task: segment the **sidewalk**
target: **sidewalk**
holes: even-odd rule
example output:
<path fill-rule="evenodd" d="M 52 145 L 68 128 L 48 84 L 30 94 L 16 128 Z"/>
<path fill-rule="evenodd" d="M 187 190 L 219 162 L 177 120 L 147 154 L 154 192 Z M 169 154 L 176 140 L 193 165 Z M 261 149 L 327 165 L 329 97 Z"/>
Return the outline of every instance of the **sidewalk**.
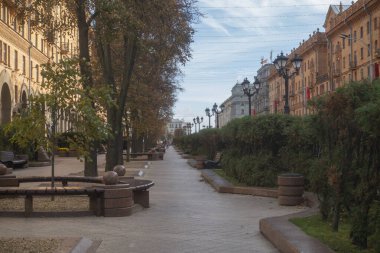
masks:
<path fill-rule="evenodd" d="M 283 215 L 297 211 L 297 207 L 280 207 L 275 199 L 242 195 L 222 194 L 218 193 L 209 185 L 201 180 L 200 172 L 190 167 L 173 149 L 169 148 L 163 161 L 153 161 L 148 169 L 142 169 L 145 173 L 144 178 L 154 180 L 155 185 L 150 191 L 150 199 L 151 207 L 136 213 L 129 217 L 117 218 L 91 217 L 65 218 L 0 218 L 1 227 L 0 236 L 29 237 L 33 236 L 40 237 L 86 237 L 96 240 L 103 240 L 96 252 L 136 252 L 140 253 L 149 252 L 175 253 L 180 252 L 231 252 L 242 253 L 246 252 L 269 253 L 279 252 L 259 233 L 259 220 L 266 217 Z M 76 162 L 71 161 L 68 165 L 63 160 L 59 172 L 78 172 L 84 169 L 82 164 L 76 167 Z M 46 171 L 47 176 L 50 172 L 50 167 L 45 167 Z M 22 170 L 16 170 L 17 174 L 23 174 Z M 44 169 L 38 168 L 38 173 Z"/>

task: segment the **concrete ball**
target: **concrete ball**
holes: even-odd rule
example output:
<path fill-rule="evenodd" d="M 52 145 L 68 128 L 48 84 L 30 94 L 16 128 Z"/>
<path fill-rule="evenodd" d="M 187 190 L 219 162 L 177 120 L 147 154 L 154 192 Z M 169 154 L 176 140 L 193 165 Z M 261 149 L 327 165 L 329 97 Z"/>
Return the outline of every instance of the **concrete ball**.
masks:
<path fill-rule="evenodd" d="M 119 177 L 120 176 L 124 176 L 126 172 L 126 169 L 124 165 L 116 165 L 113 169 L 113 171 L 117 173 Z"/>
<path fill-rule="evenodd" d="M 105 185 L 116 185 L 118 182 L 118 174 L 116 172 L 112 171 L 110 171 L 106 172 L 103 176 L 103 181 Z"/>
<path fill-rule="evenodd" d="M 4 164 L 0 164 L 0 175 L 4 175 L 7 174 L 7 168 Z"/>

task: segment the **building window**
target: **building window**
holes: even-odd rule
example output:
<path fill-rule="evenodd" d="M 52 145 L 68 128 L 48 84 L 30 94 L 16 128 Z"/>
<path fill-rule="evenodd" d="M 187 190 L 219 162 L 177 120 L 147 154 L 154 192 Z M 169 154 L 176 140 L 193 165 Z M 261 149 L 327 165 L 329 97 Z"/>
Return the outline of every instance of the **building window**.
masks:
<path fill-rule="evenodd" d="M 11 54 L 10 46 L 8 46 L 8 51 L 7 49 L 8 53 L 7 64 L 10 68 L 10 64 L 11 60 L 10 62 Z"/>
<path fill-rule="evenodd" d="M 364 51 L 363 46 L 360 50 L 360 58 L 363 59 L 364 57 Z"/>
<path fill-rule="evenodd" d="M 374 30 L 377 30 L 378 28 L 378 18 L 376 18 L 378 17 L 374 18 Z"/>
<path fill-rule="evenodd" d="M 367 47 L 367 56 L 369 57 L 371 55 L 370 44 L 368 44 Z"/>
<path fill-rule="evenodd" d="M 370 30 L 370 23 L 371 22 L 367 21 L 367 34 L 369 34 Z"/>
<path fill-rule="evenodd" d="M 346 59 L 347 58 L 343 57 L 343 68 L 346 68 Z"/>
<path fill-rule="evenodd" d="M 241 109 L 241 115 L 244 115 L 244 109 Z"/>
<path fill-rule="evenodd" d="M 364 72 L 362 67 L 360 70 L 360 74 L 361 80 L 364 80 Z"/>
<path fill-rule="evenodd" d="M 22 74 L 25 75 L 26 73 L 26 58 L 24 55 L 22 58 Z"/>
<path fill-rule="evenodd" d="M 376 39 L 374 45 L 375 43 L 375 50 L 379 49 L 378 48 L 378 41 Z"/>
<path fill-rule="evenodd" d="M 345 49 L 345 38 L 342 38 L 342 48 Z"/>
<path fill-rule="evenodd" d="M 363 27 L 360 27 L 360 38 L 363 38 Z"/>
<path fill-rule="evenodd" d="M 5 43 L 3 43 L 3 57 L 2 59 L 4 64 L 7 65 L 8 61 L 7 60 L 8 55 L 7 50 L 7 44 Z"/>
<path fill-rule="evenodd" d="M 0 39 L 0 64 L 2 61 L 2 42 Z"/>
<path fill-rule="evenodd" d="M 370 78 L 371 74 L 370 66 L 367 66 L 367 72 L 368 80 Z"/>
<path fill-rule="evenodd" d="M 32 72 L 33 68 L 33 61 L 30 61 L 29 72 L 31 80 L 33 77 L 33 70 Z"/>
<path fill-rule="evenodd" d="M 36 81 L 39 82 L 39 66 L 37 63 L 36 68 Z"/>
<path fill-rule="evenodd" d="M 17 104 L 18 102 L 18 87 L 19 86 L 15 85 L 15 98 Z"/>
<path fill-rule="evenodd" d="M 14 69 L 17 70 L 18 70 L 18 51 L 16 50 L 14 50 Z"/>
<path fill-rule="evenodd" d="M 357 33 L 358 32 L 354 31 L 353 41 L 356 42 L 357 38 Z"/>

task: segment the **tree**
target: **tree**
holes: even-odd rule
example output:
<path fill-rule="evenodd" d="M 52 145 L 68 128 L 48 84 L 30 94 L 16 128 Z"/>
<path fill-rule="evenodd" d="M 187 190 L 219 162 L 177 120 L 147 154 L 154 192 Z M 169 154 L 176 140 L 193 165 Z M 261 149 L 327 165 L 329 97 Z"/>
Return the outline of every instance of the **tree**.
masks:
<path fill-rule="evenodd" d="M 189 46 L 192 41 L 193 30 L 191 24 L 199 14 L 194 6 L 195 0 L 170 0 L 166 1 L 154 0 L 150 1 L 120 0 L 111 1 L 107 0 L 67 0 L 63 1 L 55 0 L 36 0 L 29 6 L 26 0 L 16 0 L 22 6 L 20 13 L 44 13 L 39 16 L 38 29 L 43 30 L 48 35 L 52 33 L 69 34 L 72 28 L 78 27 L 80 68 L 81 76 L 86 77 L 82 79 L 84 88 L 95 86 L 94 63 L 91 59 L 91 53 L 96 56 L 101 76 L 98 80 L 108 86 L 112 92 L 111 96 L 113 103 L 109 104 L 107 110 L 107 121 L 111 128 L 112 135 L 107 144 L 106 169 L 111 170 L 115 164 L 122 163 L 122 144 L 123 120 L 126 110 L 129 89 L 131 85 L 138 85 L 138 82 L 132 82 L 136 70 L 141 68 L 140 62 L 146 56 L 154 56 L 148 60 L 157 60 L 150 65 L 171 66 L 175 69 L 178 64 L 184 64 L 190 58 L 190 50 Z M 90 159 L 86 160 L 85 171 L 96 171 L 96 153 L 94 149 L 96 143 L 90 146 Z M 157 68 L 155 76 L 164 75 L 165 69 Z M 95 43 L 89 39 L 90 30 L 94 32 Z M 92 51 L 90 45 L 96 45 L 96 50 Z M 57 15 L 56 6 L 63 6 L 59 10 Z"/>
<path fill-rule="evenodd" d="M 95 11 L 94 6 L 94 2 L 90 0 L 35 0 L 30 2 L 29 0 L 17 0 L 15 1 L 18 18 L 25 22 L 27 17 L 32 18 L 36 22 L 31 22 L 31 28 L 35 31 L 41 31 L 49 43 L 54 43 L 56 36 L 65 36 L 63 35 L 73 36 L 75 29 L 78 29 L 79 59 L 80 72 L 82 77 L 82 86 L 85 91 L 89 91 L 94 85 L 94 81 L 90 53 L 90 39 L 89 35 L 94 18 L 100 10 Z M 89 176 L 97 174 L 97 162 L 96 141 L 89 146 L 89 155 L 85 160 L 85 175 Z M 85 94 L 90 97 L 91 94 Z"/>
<path fill-rule="evenodd" d="M 148 1 L 129 1 L 116 1 L 106 4 L 110 11 L 100 13 L 96 18 L 96 38 L 97 52 L 103 75 L 103 81 L 108 84 L 113 92 L 112 98 L 115 102 L 107 109 L 107 118 L 112 130 L 113 136 L 108 143 L 106 162 L 106 169 L 110 170 L 115 165 L 122 162 L 122 144 L 123 122 L 131 86 L 138 86 L 143 82 L 138 77 L 138 73 L 153 74 L 153 69 L 155 73 L 154 77 L 165 74 L 163 66 L 174 66 L 185 63 L 190 56 L 190 46 L 193 30 L 190 25 L 197 13 L 193 7 L 194 1 L 190 0 Z M 104 8 L 104 2 L 98 2 L 97 8 Z M 148 64 L 153 67 L 156 63 L 160 68 L 145 68 Z"/>
<path fill-rule="evenodd" d="M 107 102 L 107 91 L 104 89 L 98 89 L 91 88 L 84 89 L 81 85 L 78 67 L 78 60 L 74 59 L 63 60 L 58 63 L 49 63 L 43 66 L 42 75 L 45 81 L 41 84 L 41 88 L 47 93 L 38 94 L 33 100 L 29 108 L 25 112 L 10 123 L 7 130 L 14 133 L 11 140 L 21 146 L 29 145 L 34 142 L 36 148 L 42 146 L 47 147 L 52 154 L 52 165 L 54 170 L 54 154 L 56 147 L 56 132 L 57 122 L 66 118 L 68 114 L 76 116 L 70 119 L 73 128 L 78 133 L 75 140 L 70 140 L 70 146 L 78 150 L 80 155 L 86 159 L 90 156 L 89 147 L 96 140 L 105 140 L 109 133 L 108 128 L 104 121 L 105 114 L 103 105 Z M 46 113 L 45 108 L 50 113 Z"/>

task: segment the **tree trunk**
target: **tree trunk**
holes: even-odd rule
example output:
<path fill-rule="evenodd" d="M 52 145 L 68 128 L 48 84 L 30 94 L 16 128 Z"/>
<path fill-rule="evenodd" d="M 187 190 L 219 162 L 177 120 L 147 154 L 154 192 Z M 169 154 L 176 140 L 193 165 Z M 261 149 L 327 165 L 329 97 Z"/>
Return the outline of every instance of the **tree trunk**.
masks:
<path fill-rule="evenodd" d="M 80 72 L 82 76 L 87 77 L 83 79 L 83 88 L 93 87 L 93 79 L 90 61 L 89 38 L 89 24 L 87 23 L 86 12 L 86 7 L 85 0 L 77 0 L 77 16 L 79 39 L 79 50 L 80 68 Z M 88 159 L 85 159 L 84 170 L 85 176 L 97 176 L 97 151 L 95 145 L 95 143 L 91 143 L 88 151 L 90 154 Z"/>
<path fill-rule="evenodd" d="M 137 51 L 137 37 L 132 33 L 128 33 L 130 34 L 124 36 L 124 45 L 123 49 L 124 69 L 117 103 L 117 107 L 113 106 L 108 110 L 109 114 L 107 115 L 109 124 L 110 124 L 113 132 L 113 138 L 109 138 L 108 147 L 106 157 L 106 171 L 112 170 L 115 165 L 123 163 L 122 151 L 123 147 L 122 125 L 123 115 L 125 115 L 125 107 L 132 74 Z"/>

